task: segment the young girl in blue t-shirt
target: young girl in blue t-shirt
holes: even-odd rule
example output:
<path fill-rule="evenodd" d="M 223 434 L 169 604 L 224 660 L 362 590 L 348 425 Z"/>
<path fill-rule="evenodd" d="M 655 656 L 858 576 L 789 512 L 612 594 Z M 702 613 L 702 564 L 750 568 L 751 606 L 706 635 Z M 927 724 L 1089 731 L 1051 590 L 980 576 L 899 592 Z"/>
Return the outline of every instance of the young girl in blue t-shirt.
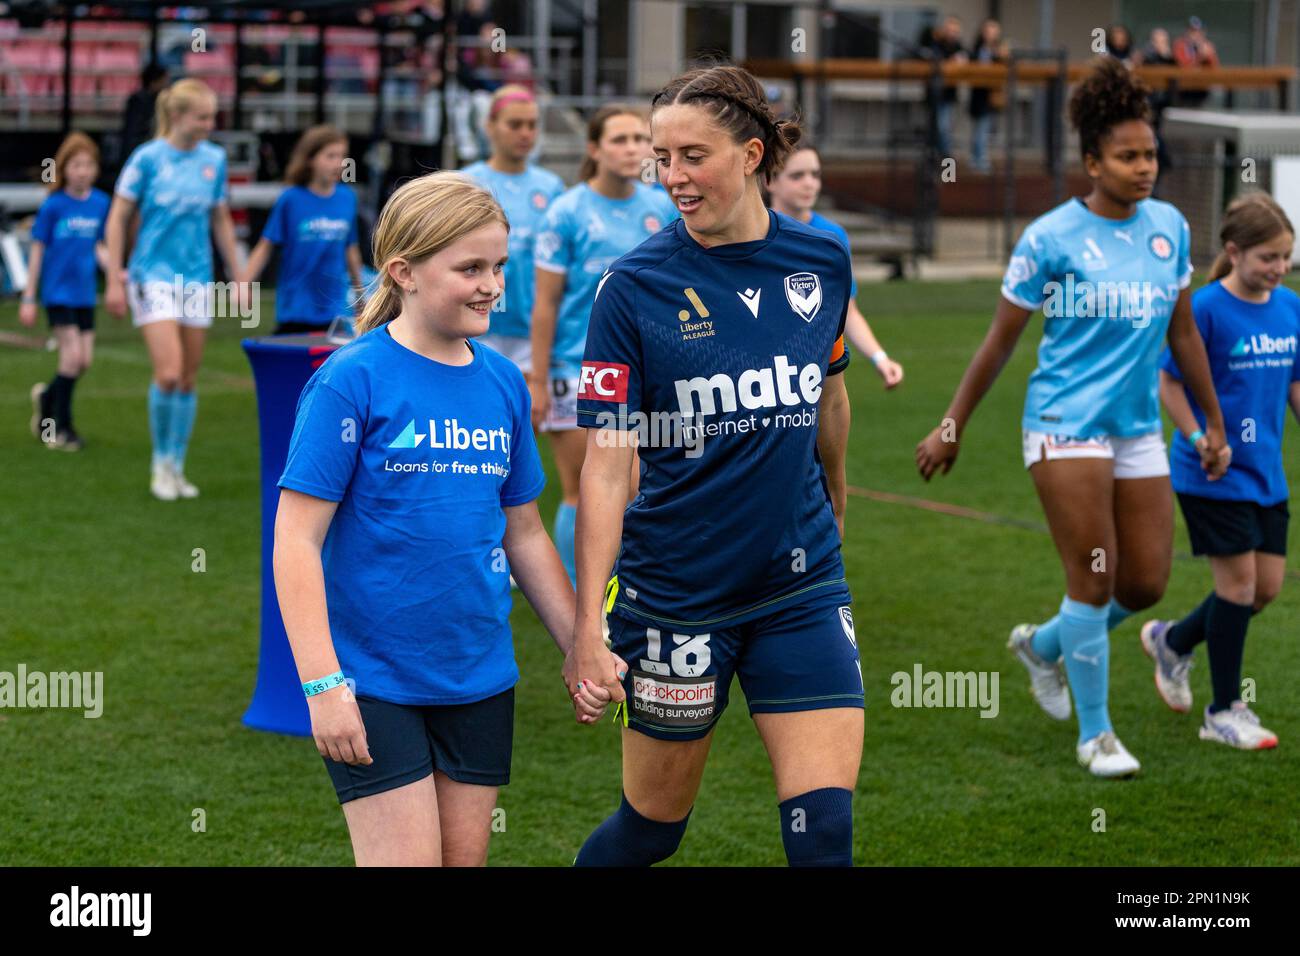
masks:
<path fill-rule="evenodd" d="M 72 421 L 72 395 L 77 380 L 90 366 L 93 352 L 96 291 L 96 266 L 105 264 L 104 228 L 110 201 L 108 195 L 93 187 L 98 174 L 98 148 L 86 134 L 74 131 L 64 140 L 54 158 L 54 175 L 50 194 L 38 211 L 33 228 L 28 280 L 18 314 L 22 324 L 31 328 L 36 322 L 38 298 L 44 304 L 49 323 L 58 343 L 57 373 L 49 383 L 36 383 L 31 391 L 33 405 L 32 432 L 50 448 L 75 452 L 83 447 Z"/>
<path fill-rule="evenodd" d="M 1177 429 L 1171 451 L 1172 478 L 1195 555 L 1209 556 L 1215 589 L 1195 610 L 1179 621 L 1150 620 L 1141 629 L 1142 646 L 1155 661 L 1155 683 L 1160 696 L 1173 711 L 1188 712 L 1193 698 L 1187 676 L 1196 644 L 1207 643 L 1214 700 L 1205 709 L 1199 737 L 1243 749 L 1267 749 L 1277 746 L 1277 736 L 1265 728 L 1241 696 L 1241 675 L 1244 643 L 1250 619 L 1279 594 L 1285 571 L 1289 496 L 1281 455 L 1286 406 L 1300 419 L 1300 365 L 1295 361 L 1300 333 L 1300 297 L 1280 284 L 1290 268 L 1295 231 L 1282 209 L 1264 193 L 1253 193 L 1230 204 L 1219 232 L 1225 247 L 1212 268 L 1211 282 L 1192 297 L 1194 317 L 1205 344 L 1232 451 L 1232 465 L 1221 479 L 1211 483 L 1197 464 L 1205 416 L 1185 388 L 1179 367 L 1167 350 L 1162 358 L 1159 395 Z"/>
<path fill-rule="evenodd" d="M 250 255 L 243 279 L 250 284 L 257 280 L 277 246 L 282 254 L 276 289 L 276 335 L 326 330 L 337 317 L 352 317 L 362 292 L 362 265 L 357 232 L 357 202 L 355 193 L 341 182 L 348 146 L 347 136 L 333 126 L 323 125 L 306 130 L 295 146 L 284 177 L 289 186 L 276 200 L 259 240 Z"/>
<path fill-rule="evenodd" d="M 359 338 L 332 354 L 310 379 L 299 400 L 276 519 L 274 569 L 280 607 L 310 712 L 313 736 L 343 805 L 358 865 L 480 865 L 485 862 L 497 789 L 509 781 L 516 668 L 509 624 L 511 573 L 562 651 L 572 646 L 576 597 L 535 506 L 545 481 L 532 430 L 528 389 L 515 364 L 470 340 L 486 332 L 492 304 L 502 292 L 509 225 L 492 195 L 457 173 L 435 173 L 409 182 L 393 193 L 375 225 L 374 251 L 381 281 L 358 321 Z M 579 722 L 597 720 L 610 696 L 602 688 L 585 686 L 573 692 Z"/>

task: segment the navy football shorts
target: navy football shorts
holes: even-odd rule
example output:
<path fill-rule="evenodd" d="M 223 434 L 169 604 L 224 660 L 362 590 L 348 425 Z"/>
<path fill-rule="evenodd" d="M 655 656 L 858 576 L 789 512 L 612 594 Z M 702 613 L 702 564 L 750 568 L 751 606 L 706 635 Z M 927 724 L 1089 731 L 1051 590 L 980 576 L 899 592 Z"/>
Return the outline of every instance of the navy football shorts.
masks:
<path fill-rule="evenodd" d="M 751 714 L 795 712 L 829 708 L 864 706 L 864 687 L 850 606 L 841 598 L 832 603 L 821 600 L 782 609 L 743 624 L 684 635 L 668 624 L 658 628 L 614 613 L 607 615 L 613 651 L 630 665 L 624 681 L 628 726 L 654 738 L 669 740 L 694 740 L 706 737 L 726 707 L 732 677 L 737 674 Z"/>

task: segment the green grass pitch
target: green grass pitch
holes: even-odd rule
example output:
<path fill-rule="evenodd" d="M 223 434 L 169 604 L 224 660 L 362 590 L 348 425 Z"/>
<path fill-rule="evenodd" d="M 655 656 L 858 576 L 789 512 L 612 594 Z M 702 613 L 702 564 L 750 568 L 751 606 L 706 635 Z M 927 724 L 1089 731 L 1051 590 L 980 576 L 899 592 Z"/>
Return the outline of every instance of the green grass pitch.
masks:
<path fill-rule="evenodd" d="M 1032 704 L 1022 668 L 1003 647 L 1011 625 L 1050 617 L 1062 596 L 1063 576 L 1020 456 L 1019 416 L 1041 320 L 1035 322 L 967 432 L 956 470 L 927 487 L 914 472 L 913 447 L 938 418 L 993 313 L 996 282 L 865 285 L 861 302 L 881 339 L 907 370 L 903 387 L 887 395 L 865 360 L 847 372 L 854 414 L 848 470 L 851 486 L 959 505 L 1023 522 L 990 523 L 868 497 L 851 497 L 845 548 L 868 698 L 865 753 L 855 800 L 855 863 L 869 865 L 1295 865 L 1300 862 L 1300 829 L 1293 803 L 1300 786 L 1300 584 L 1290 576 L 1277 603 L 1251 625 L 1244 672 L 1257 683 L 1257 710 L 1282 741 L 1274 752 L 1242 753 L 1196 739 L 1197 715 L 1174 715 L 1158 701 L 1133 619 L 1112 634 L 1111 711 L 1119 736 L 1142 762 L 1142 774 L 1128 783 L 1096 781 L 1074 763 L 1075 723 L 1052 723 Z M 0 710 L 0 865 L 349 865 L 352 859 L 343 817 L 312 742 L 251 731 L 239 724 L 256 676 L 260 592 L 257 417 L 251 379 L 235 322 L 217 324 L 198 384 L 201 402 L 187 472 L 203 491 L 199 500 L 159 504 L 148 495 L 147 359 L 138 334 L 100 311 L 96 363 L 77 391 L 77 421 L 88 447 L 78 455 L 47 452 L 28 434 L 29 386 L 52 375 L 53 354 L 0 344 L 0 456 L 5 500 L 0 528 L 0 670 L 103 670 L 105 703 L 99 720 L 66 710 Z M 568 865 L 588 832 L 617 805 L 619 787 L 618 733 L 606 719 L 597 729 L 575 725 L 559 679 L 561 658 L 522 599 L 512 616 L 520 665 L 513 780 L 500 797 L 506 827 L 491 838 L 492 865 Z M 737 687 L 720 727 L 690 827 L 672 865 L 783 865 L 770 769 Z M 1000 672 L 1000 711 L 990 720 L 971 709 L 895 709 L 890 676 L 919 664 L 926 670 Z M 1207 565 L 1181 557 L 1156 614 L 1175 618 L 1194 606 L 1211 586 Z M 1204 650 L 1193 673 L 1196 713 L 1209 695 Z M 12 300 L 0 306 L 0 333 L 22 332 Z M 558 496 L 554 472 L 540 505 L 549 524 Z M 1297 480 L 1295 424 L 1285 451 L 1293 484 Z M 191 571 L 194 548 L 206 551 L 206 573 Z M 194 832 L 195 809 L 203 809 L 207 828 Z M 1180 516 L 1175 548 L 1188 550 Z"/>

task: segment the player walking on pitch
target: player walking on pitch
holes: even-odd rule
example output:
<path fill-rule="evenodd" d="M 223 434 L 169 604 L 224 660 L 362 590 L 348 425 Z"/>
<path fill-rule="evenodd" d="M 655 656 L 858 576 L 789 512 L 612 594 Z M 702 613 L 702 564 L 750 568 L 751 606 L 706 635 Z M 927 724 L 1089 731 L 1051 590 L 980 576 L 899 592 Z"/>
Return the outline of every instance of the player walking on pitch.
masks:
<path fill-rule="evenodd" d="M 848 254 L 835 237 L 765 209 L 758 181 L 778 170 L 801 135 L 797 125 L 776 119 L 758 81 L 738 67 L 691 71 L 670 82 L 652 101 L 652 142 L 662 181 L 683 217 L 613 264 L 598 288 L 582 368 L 577 419 L 588 429 L 577 524 L 578 610 L 575 640 L 564 670 L 571 689 L 592 680 L 624 703 L 622 799 L 618 809 L 591 834 L 576 857 L 579 865 L 649 865 L 673 854 L 683 836 L 733 675 L 738 675 L 752 716 L 772 762 L 786 854 L 791 865 L 851 865 L 852 797 L 860 765 L 863 734 L 863 687 L 837 525 L 843 518 L 849 408 L 841 374 L 848 360 L 842 342 L 851 276 Z M 614 651 L 630 665 L 626 680 L 617 679 L 602 641 L 601 608 L 605 607 Z M 627 505 L 632 434 L 642 461 L 640 495 Z M 633 423 L 673 421 L 672 436 Z"/>
<path fill-rule="evenodd" d="M 1157 397 L 1157 359 L 1165 337 L 1208 421 L 1196 450 L 1210 478 L 1222 476 L 1228 460 L 1223 421 L 1190 302 L 1189 229 L 1177 208 L 1150 197 L 1156 174 L 1156 147 L 1145 87 L 1117 60 L 1098 62 L 1071 96 L 1069 110 L 1093 189 L 1084 199 L 1073 198 L 1028 225 L 1013 252 L 992 326 L 966 371 L 941 424 L 916 446 L 916 462 L 923 478 L 949 471 L 958 456 L 960 438 L 978 402 L 992 385 L 1034 312 L 1042 308 L 1046 320 L 1036 368 L 1030 377 L 1022 424 L 1023 459 L 1040 498 L 1067 580 L 1059 615 L 1040 626 L 1022 625 L 1013 630 L 1009 646 L 1030 672 L 1033 695 L 1050 717 L 1068 719 L 1072 702 L 1059 668 L 1062 662 L 1078 711 L 1077 760 L 1095 776 L 1122 777 L 1138 772 L 1139 763 L 1114 734 L 1108 711 L 1108 632 L 1133 613 L 1156 603 L 1164 592 L 1172 558 L 1172 497 Z"/>

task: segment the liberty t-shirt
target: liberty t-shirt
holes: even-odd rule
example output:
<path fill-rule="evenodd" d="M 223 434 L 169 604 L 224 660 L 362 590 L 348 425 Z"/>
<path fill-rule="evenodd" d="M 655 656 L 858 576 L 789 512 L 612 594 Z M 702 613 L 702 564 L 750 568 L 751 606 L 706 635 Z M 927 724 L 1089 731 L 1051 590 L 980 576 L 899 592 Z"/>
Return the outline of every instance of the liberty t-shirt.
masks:
<path fill-rule="evenodd" d="M 535 500 L 545 481 L 530 422 L 529 394 L 521 373 L 509 360 L 475 342 L 472 362 L 459 367 L 433 361 L 397 343 L 385 324 L 333 353 L 313 375 L 301 395 L 281 487 L 339 503 L 321 551 L 331 634 L 343 674 L 356 680 L 355 694 L 405 704 L 456 704 L 477 701 L 511 688 L 518 678 L 508 619 L 511 607 L 510 573 L 502 543 L 506 522 L 503 509 Z"/>

